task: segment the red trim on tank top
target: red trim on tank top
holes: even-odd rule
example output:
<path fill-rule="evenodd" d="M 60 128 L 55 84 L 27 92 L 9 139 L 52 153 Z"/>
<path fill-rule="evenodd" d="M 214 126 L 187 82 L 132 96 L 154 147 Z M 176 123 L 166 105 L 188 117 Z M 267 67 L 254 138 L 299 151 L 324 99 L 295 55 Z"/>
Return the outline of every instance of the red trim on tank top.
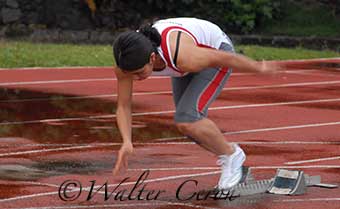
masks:
<path fill-rule="evenodd" d="M 167 39 L 168 33 L 172 30 L 181 30 L 189 34 L 194 40 L 197 46 L 207 48 L 214 48 L 200 43 L 199 43 L 197 39 L 191 32 L 186 29 L 182 27 L 176 26 L 171 26 L 163 30 L 163 31 L 161 35 L 162 39 L 161 44 L 161 48 L 163 52 L 164 57 L 166 60 L 169 67 L 175 71 L 179 73 L 184 74 L 184 72 L 179 69 L 175 66 L 173 65 L 170 59 L 170 55 L 168 50 Z"/>

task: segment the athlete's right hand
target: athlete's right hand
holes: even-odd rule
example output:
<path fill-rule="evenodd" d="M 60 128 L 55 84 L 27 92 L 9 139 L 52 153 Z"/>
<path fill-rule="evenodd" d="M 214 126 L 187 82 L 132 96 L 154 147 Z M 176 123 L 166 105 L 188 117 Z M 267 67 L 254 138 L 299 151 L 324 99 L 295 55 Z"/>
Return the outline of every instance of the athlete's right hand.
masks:
<path fill-rule="evenodd" d="M 259 71 L 260 73 L 269 74 L 274 74 L 279 72 L 280 71 L 281 71 L 285 69 L 280 65 L 279 64 L 274 62 L 262 61 L 263 62 L 259 62 Z"/>
<path fill-rule="evenodd" d="M 128 167 L 128 156 L 130 156 L 134 151 L 132 143 L 123 143 L 123 144 L 118 152 L 114 169 L 113 170 L 113 174 L 114 176 L 118 174 L 123 171 L 125 171 Z"/>

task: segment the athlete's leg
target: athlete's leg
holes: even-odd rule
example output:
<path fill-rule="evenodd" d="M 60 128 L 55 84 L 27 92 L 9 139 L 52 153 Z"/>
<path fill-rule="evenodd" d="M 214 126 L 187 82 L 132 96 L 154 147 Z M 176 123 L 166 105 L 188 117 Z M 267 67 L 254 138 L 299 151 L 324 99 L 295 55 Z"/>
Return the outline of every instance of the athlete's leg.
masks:
<path fill-rule="evenodd" d="M 208 135 L 208 137 L 214 135 L 220 131 L 214 123 L 210 119 L 203 118 L 203 119 L 195 122 L 195 124 L 191 123 L 177 123 L 178 129 L 184 134 L 193 140 L 198 144 L 207 150 L 216 154 L 217 155 L 228 153 L 232 153 L 231 147 L 224 142 L 224 137 L 220 134 L 213 138 L 217 138 L 216 142 L 217 142 L 215 146 L 210 146 L 208 141 L 207 143 L 202 141 L 207 138 L 205 137 L 201 140 L 195 140 L 202 138 L 197 136 Z M 178 113 L 179 111 L 178 105 L 183 95 L 191 81 L 196 74 L 189 74 L 184 77 L 172 77 L 172 86 L 174 103 Z M 195 133 L 200 130 L 194 131 L 196 130 L 186 130 L 190 128 L 200 127 L 199 126 L 204 127 L 200 132 L 203 133 Z M 184 119 L 187 121 L 193 121 L 197 119 L 188 118 L 190 119 Z M 195 95 L 192 99 L 196 100 Z M 201 92 L 197 91 L 197 95 Z M 202 83 L 208 83 L 206 81 Z M 188 101 L 185 98 L 184 101 Z M 208 134 L 205 133 L 208 132 Z"/>
<path fill-rule="evenodd" d="M 208 108 L 218 95 L 222 89 L 230 74 L 227 70 L 223 70 L 212 68 L 194 74 L 192 79 L 180 99 L 176 106 L 175 121 L 180 132 L 194 139 L 200 145 L 217 155 L 231 154 L 235 151 L 231 144 L 225 142 L 225 138 L 215 123 L 211 120 L 207 118 L 207 112 Z"/>
<path fill-rule="evenodd" d="M 228 154 L 232 154 L 234 151 L 233 147 L 229 144 L 225 142 L 225 138 L 215 123 L 207 117 L 208 108 L 220 93 L 229 77 L 231 72 L 226 69 L 213 68 L 209 69 L 206 69 L 198 73 L 191 74 L 190 80 L 186 79 L 185 82 L 185 88 L 180 88 L 184 85 L 180 83 L 173 83 L 174 96 L 176 107 L 175 121 L 178 128 L 182 133 L 192 138 L 202 146 L 217 155 Z M 223 43 L 220 48 L 221 50 L 230 51 L 234 51 L 233 46 Z"/>
<path fill-rule="evenodd" d="M 179 102 L 193 77 L 193 74 L 189 74 L 183 77 L 173 77 L 171 78 L 172 84 L 172 92 L 174 102 L 176 109 Z"/>
<path fill-rule="evenodd" d="M 191 137 L 203 147 L 218 155 L 220 159 L 218 162 L 222 167 L 222 174 L 218 186 L 221 189 L 228 188 L 236 184 L 240 180 L 242 172 L 241 167 L 245 159 L 244 152 L 237 145 L 233 145 L 225 142 L 224 136 L 214 122 L 207 118 L 207 112 L 210 105 L 216 98 L 222 90 L 231 72 L 230 70 L 228 74 L 226 69 L 220 69 L 212 68 L 210 69 L 206 69 L 198 73 L 193 74 L 189 84 L 186 87 L 184 93 L 182 90 L 180 99 L 176 103 L 176 110 L 175 119 L 178 129 L 184 134 Z M 226 44 L 221 46 L 223 50 L 233 50 L 232 46 Z"/>
<path fill-rule="evenodd" d="M 225 138 L 221 132 L 213 121 L 207 118 L 203 118 L 195 122 L 189 123 L 178 123 L 176 124 L 181 133 L 188 136 L 197 142 L 201 146 L 209 151 L 213 152 L 216 155 L 222 155 L 226 154 L 230 155 L 234 152 L 234 148 L 230 144 L 225 142 Z"/>

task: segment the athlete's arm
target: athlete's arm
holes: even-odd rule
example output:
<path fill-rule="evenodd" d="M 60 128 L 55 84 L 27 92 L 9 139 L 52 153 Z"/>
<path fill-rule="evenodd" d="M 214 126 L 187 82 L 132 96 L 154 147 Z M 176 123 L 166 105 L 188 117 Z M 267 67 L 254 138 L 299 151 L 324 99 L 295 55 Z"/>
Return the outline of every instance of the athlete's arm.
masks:
<path fill-rule="evenodd" d="M 133 84 L 131 76 L 123 74 L 119 69 L 115 68 L 115 72 L 117 79 L 117 108 L 116 112 L 118 128 L 119 128 L 121 136 L 122 136 L 123 142 L 127 142 L 131 143 L 131 114 L 132 92 L 132 88 Z"/>
<path fill-rule="evenodd" d="M 278 70 L 279 67 L 273 64 L 268 64 L 264 62 L 259 62 L 238 54 L 215 49 L 205 48 L 197 46 L 193 39 L 189 35 L 182 33 L 181 39 L 178 51 L 177 67 L 183 71 L 188 72 L 197 72 L 210 67 L 226 67 L 231 68 L 237 71 L 256 72 L 270 72 Z M 176 48 L 176 42 L 177 32 L 172 32 L 170 35 L 170 41 L 169 41 L 172 57 L 174 55 Z"/>
<path fill-rule="evenodd" d="M 122 138 L 123 139 L 123 143 L 118 153 L 118 154 L 114 170 L 112 171 L 115 176 L 122 168 L 127 167 L 127 158 L 133 151 L 131 128 L 132 118 L 131 114 L 133 82 L 133 76 L 123 73 L 119 68 L 115 67 L 114 69 L 117 79 L 117 90 L 118 94 L 116 115 L 118 127 Z"/>

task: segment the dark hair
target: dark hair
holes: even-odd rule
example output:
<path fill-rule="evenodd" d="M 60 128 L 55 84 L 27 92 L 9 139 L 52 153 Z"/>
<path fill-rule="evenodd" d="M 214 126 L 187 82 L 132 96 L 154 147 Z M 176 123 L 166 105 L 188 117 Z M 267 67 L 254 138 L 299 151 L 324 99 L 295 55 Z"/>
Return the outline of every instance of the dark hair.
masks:
<path fill-rule="evenodd" d="M 155 49 L 161 45 L 161 36 L 156 28 L 152 27 L 152 25 L 150 24 L 145 24 L 140 27 L 139 32 L 141 33 L 149 39 L 152 43 Z"/>
<path fill-rule="evenodd" d="M 149 62 L 150 56 L 153 52 L 157 53 L 157 48 L 161 43 L 161 36 L 158 31 L 150 25 L 145 25 L 140 28 L 138 32 L 134 31 L 130 31 L 121 33 L 116 39 L 114 43 L 113 48 L 114 57 L 116 61 L 118 67 L 124 70 L 129 71 L 133 71 L 143 67 L 143 66 Z"/>

